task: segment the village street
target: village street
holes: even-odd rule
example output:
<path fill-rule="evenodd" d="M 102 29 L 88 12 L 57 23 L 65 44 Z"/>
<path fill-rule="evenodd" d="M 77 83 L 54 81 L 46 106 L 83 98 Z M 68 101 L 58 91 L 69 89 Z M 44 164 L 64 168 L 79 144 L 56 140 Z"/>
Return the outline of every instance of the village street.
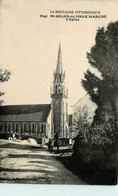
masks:
<path fill-rule="evenodd" d="M 6 140 L 0 140 L 0 156 L 1 160 L 0 169 L 0 183 L 19 183 L 46 184 L 84 184 L 79 177 L 76 176 L 70 171 L 57 159 L 61 154 L 62 153 L 55 154 L 57 153 L 52 153 L 48 152 L 47 147 L 43 148 L 34 146 L 22 145 Z"/>

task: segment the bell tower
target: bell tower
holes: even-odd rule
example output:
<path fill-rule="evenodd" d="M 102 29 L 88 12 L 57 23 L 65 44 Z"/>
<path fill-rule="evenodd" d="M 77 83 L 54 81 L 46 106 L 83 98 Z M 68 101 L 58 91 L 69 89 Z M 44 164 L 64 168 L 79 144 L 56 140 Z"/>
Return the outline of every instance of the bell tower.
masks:
<path fill-rule="evenodd" d="M 62 58 L 61 48 L 61 44 L 59 42 L 59 46 L 57 60 L 56 70 L 54 70 L 53 77 L 53 84 L 51 88 L 51 98 L 52 116 L 52 137 L 63 138 L 69 138 L 68 120 L 68 105 L 67 101 L 68 97 L 68 90 L 66 86 L 65 79 L 65 71 L 63 71 Z"/>

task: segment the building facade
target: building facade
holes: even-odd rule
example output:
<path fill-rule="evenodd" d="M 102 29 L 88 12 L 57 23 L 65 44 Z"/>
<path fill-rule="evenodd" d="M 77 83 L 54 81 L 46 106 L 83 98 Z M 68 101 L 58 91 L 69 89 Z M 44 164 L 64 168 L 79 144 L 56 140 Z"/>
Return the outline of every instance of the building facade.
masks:
<path fill-rule="evenodd" d="M 66 86 L 65 75 L 65 71 L 63 71 L 62 60 L 61 47 L 60 43 L 59 45 L 57 61 L 56 70 L 54 71 L 53 78 L 53 84 L 51 88 L 51 100 L 52 118 L 52 135 L 57 137 L 58 138 L 69 138 L 68 120 L 68 105 L 67 101 L 68 97 L 68 90 Z"/>
<path fill-rule="evenodd" d="M 51 126 L 50 128 L 51 120 L 50 112 L 51 110 L 51 105 L 49 104 L 36 104 L 32 105 L 14 105 L 0 106 L 0 134 L 1 138 L 5 136 L 6 136 L 6 139 L 14 134 L 15 135 L 17 139 L 27 139 L 31 137 L 36 139 L 38 143 L 42 143 L 42 140 L 46 140 L 45 141 L 50 137 L 51 131 Z"/>
<path fill-rule="evenodd" d="M 61 47 L 60 43 L 59 45 L 57 61 L 56 70 L 54 71 L 53 78 L 53 84 L 51 90 L 51 104 L 44 104 L 18 105 L 14 105 L 0 106 L 0 138 L 5 136 L 6 134 L 6 137 L 14 134 L 17 138 L 19 138 L 23 139 L 31 137 L 36 139 L 37 140 L 41 140 L 41 139 L 45 140 L 51 138 L 69 138 L 68 117 L 68 105 L 67 101 L 68 97 L 68 90 L 66 86 L 65 77 L 65 71 L 63 71 L 62 60 Z"/>

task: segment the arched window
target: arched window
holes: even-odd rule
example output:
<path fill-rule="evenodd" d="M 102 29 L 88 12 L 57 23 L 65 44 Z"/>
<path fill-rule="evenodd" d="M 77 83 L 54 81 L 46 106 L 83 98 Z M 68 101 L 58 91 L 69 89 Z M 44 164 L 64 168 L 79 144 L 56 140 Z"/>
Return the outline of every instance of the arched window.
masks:
<path fill-rule="evenodd" d="M 57 95 L 57 84 L 55 87 L 55 92 Z"/>
<path fill-rule="evenodd" d="M 7 124 L 5 122 L 4 127 L 6 133 L 7 131 Z"/>
<path fill-rule="evenodd" d="M 5 132 L 5 124 L 3 122 L 2 127 L 2 131 Z"/>
<path fill-rule="evenodd" d="M 24 126 L 24 132 L 27 132 L 27 127 L 25 123 Z"/>
<path fill-rule="evenodd" d="M 32 124 L 30 122 L 29 127 L 29 132 L 31 135 L 32 129 Z"/>
<path fill-rule="evenodd" d="M 41 128 L 42 134 L 44 130 L 44 127 L 42 123 Z"/>
<path fill-rule="evenodd" d="M 32 124 L 32 132 L 36 131 L 35 130 L 35 124 Z"/>
<path fill-rule="evenodd" d="M 11 130 L 11 126 L 12 125 L 8 124 L 8 132 L 12 131 Z"/>
<path fill-rule="evenodd" d="M 24 131 L 24 127 L 22 122 L 21 127 L 21 133 L 25 132 Z"/>
<path fill-rule="evenodd" d="M 19 130 L 19 126 L 20 125 L 16 124 L 16 131 L 18 134 Z"/>
<path fill-rule="evenodd" d="M 2 124 L 0 124 L 0 132 L 2 129 Z"/>
<path fill-rule="evenodd" d="M 58 91 L 60 92 L 60 84 L 58 87 Z"/>

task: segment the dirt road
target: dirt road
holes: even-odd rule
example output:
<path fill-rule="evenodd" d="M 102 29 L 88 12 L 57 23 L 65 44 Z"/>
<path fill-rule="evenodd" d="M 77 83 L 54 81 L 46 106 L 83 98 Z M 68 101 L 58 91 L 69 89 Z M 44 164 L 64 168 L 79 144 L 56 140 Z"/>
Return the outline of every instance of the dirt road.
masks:
<path fill-rule="evenodd" d="M 8 143 L 0 140 L 0 154 L 1 158 L 0 173 L 0 182 L 3 183 L 21 183 L 42 184 L 78 184 L 80 185 L 85 183 L 81 181 L 81 180 L 65 167 L 57 158 L 60 154 L 49 153 L 47 149 L 38 148 L 29 146 L 21 145 L 13 143 Z"/>

